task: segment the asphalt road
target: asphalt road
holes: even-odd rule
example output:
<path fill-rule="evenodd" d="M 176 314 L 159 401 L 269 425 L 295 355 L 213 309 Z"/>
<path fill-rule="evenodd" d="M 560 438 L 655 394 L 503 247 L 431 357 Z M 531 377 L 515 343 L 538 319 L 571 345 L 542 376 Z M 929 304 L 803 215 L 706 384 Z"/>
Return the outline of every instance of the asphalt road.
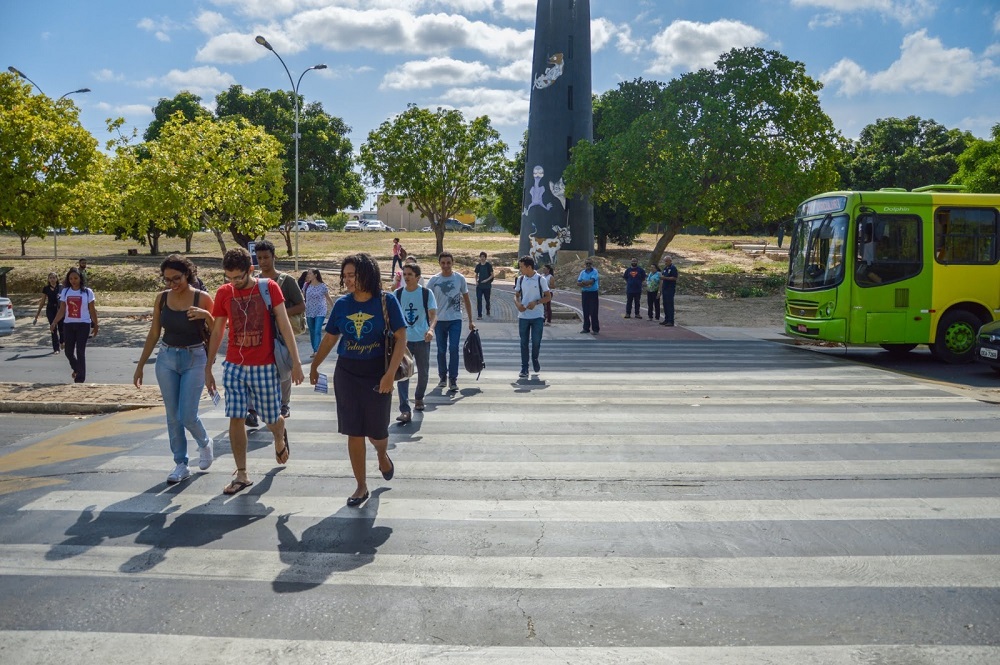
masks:
<path fill-rule="evenodd" d="M 486 340 L 487 368 L 479 382 L 463 371 L 455 396 L 432 389 L 412 424 L 390 427 L 390 451 L 397 475 L 386 483 L 368 454 L 369 501 L 359 510 L 343 505 L 354 484 L 331 398 L 300 385 L 292 392 L 291 461 L 279 467 L 267 431 L 252 432 L 248 470 L 256 485 L 234 498 L 219 495 L 233 467 L 221 407 L 202 413 L 219 457 L 211 469 L 173 487 L 163 481 L 172 466 L 161 409 L 86 418 L 23 438 L 0 461 L 0 661 L 16 663 L 51 662 L 252 662 L 675 663 L 1000 663 L 1000 455 L 1000 408 L 956 394 L 930 382 L 782 344 L 747 341 L 622 342 L 583 337 L 543 342 L 540 375 L 518 381 L 518 346 L 510 341 Z"/>

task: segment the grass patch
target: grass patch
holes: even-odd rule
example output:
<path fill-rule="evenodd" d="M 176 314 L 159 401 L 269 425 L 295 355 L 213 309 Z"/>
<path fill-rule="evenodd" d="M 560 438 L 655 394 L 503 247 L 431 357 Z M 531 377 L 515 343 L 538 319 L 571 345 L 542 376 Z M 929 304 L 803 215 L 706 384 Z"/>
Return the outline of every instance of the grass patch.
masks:
<path fill-rule="evenodd" d="M 712 272 L 723 274 L 740 274 L 744 273 L 743 268 L 732 264 L 720 264 L 713 268 Z"/>

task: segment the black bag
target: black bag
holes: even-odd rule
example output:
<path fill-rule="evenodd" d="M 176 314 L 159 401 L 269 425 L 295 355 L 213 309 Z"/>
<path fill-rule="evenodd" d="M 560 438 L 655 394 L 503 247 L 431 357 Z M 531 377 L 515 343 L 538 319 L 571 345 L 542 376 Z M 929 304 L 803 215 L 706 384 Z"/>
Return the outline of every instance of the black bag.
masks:
<path fill-rule="evenodd" d="M 478 330 L 471 330 L 464 343 L 463 350 L 463 356 L 465 368 L 469 373 L 477 373 L 477 381 L 481 372 L 486 366 L 484 359 L 483 350 Z"/>

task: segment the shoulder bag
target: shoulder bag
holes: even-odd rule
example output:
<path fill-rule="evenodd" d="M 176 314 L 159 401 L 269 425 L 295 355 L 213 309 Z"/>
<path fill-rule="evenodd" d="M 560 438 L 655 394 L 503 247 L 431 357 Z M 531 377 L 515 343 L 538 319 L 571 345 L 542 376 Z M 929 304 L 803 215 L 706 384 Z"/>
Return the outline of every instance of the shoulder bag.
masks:
<path fill-rule="evenodd" d="M 384 343 L 385 355 L 385 369 L 387 372 L 394 351 L 395 343 L 395 337 L 389 327 L 389 319 L 386 302 L 386 293 L 382 292 L 381 297 L 384 325 L 385 345 Z M 404 350 L 402 358 L 394 376 L 394 381 L 408 380 L 414 374 L 415 366 L 415 360 L 407 346 Z"/>

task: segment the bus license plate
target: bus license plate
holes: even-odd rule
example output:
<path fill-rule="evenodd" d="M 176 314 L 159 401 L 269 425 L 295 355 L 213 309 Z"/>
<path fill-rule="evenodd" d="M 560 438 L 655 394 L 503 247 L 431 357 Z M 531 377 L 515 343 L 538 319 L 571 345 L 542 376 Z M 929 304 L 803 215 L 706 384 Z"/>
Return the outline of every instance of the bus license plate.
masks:
<path fill-rule="evenodd" d="M 994 349 L 986 348 L 980 348 L 980 356 L 990 359 L 994 359 L 994 360 L 998 358 L 998 351 Z"/>
<path fill-rule="evenodd" d="M 806 324 L 798 324 L 797 326 L 797 330 L 802 333 L 806 333 L 808 329 Z"/>

